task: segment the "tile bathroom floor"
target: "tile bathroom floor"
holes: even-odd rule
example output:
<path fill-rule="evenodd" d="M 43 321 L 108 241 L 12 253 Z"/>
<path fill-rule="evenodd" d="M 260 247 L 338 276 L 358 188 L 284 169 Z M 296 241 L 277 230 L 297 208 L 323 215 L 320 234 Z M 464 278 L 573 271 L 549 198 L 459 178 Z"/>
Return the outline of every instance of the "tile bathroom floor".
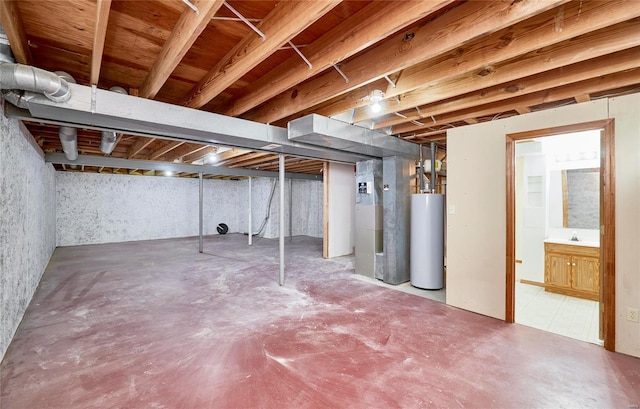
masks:
<path fill-rule="evenodd" d="M 602 345 L 602 341 L 599 338 L 599 309 L 598 302 L 554 293 L 546 292 L 543 287 L 516 282 L 516 310 L 515 321 L 520 324 L 591 343 Z"/>

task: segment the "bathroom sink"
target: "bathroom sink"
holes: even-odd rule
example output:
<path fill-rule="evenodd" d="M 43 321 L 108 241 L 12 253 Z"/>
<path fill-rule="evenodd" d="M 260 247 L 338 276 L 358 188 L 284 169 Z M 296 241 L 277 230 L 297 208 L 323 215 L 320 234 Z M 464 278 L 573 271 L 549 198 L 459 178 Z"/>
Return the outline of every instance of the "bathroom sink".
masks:
<path fill-rule="evenodd" d="M 558 238 L 549 238 L 544 240 L 544 242 L 549 243 L 564 244 L 580 246 L 595 247 L 599 247 L 599 242 L 595 241 L 572 241 L 568 239 Z"/>

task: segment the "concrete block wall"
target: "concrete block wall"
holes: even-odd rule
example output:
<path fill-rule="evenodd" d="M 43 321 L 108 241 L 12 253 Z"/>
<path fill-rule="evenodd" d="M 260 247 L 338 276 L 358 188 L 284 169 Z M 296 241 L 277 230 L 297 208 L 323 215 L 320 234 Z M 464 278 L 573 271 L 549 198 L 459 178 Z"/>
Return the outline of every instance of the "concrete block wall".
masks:
<path fill-rule="evenodd" d="M 199 179 L 62 172 L 56 172 L 57 198 L 57 246 L 65 246 L 192 236 L 198 235 Z M 204 207 L 204 235 L 217 234 L 216 227 L 219 223 L 227 224 L 231 233 L 248 233 L 248 180 L 205 180 L 203 201 Z M 293 180 L 293 234 L 322 237 L 322 181 Z M 254 233 L 258 230 L 266 214 L 273 179 L 254 178 L 252 182 L 252 218 Z M 276 187 L 269 218 L 263 233 L 265 238 L 278 238 L 278 226 L 279 186 Z M 285 198 L 288 210 L 289 184 L 287 180 Z M 289 221 L 288 211 L 284 221 Z"/>
<path fill-rule="evenodd" d="M 55 219 L 55 171 L 52 165 L 45 163 L 41 152 L 31 137 L 18 121 L 5 118 L 0 103 L 0 312 L 0 361 L 4 355 L 33 295 L 43 273 L 56 246 Z"/>

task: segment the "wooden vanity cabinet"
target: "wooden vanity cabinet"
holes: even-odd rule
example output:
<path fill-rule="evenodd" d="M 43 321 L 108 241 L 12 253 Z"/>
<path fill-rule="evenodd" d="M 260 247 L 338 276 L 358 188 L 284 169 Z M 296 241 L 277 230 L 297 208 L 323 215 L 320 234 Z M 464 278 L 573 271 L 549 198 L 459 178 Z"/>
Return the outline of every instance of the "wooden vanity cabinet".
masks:
<path fill-rule="evenodd" d="M 545 269 L 544 282 L 546 291 L 598 301 L 600 284 L 599 279 L 600 262 L 599 257 L 600 249 L 596 247 L 554 243 L 544 243 L 545 255 Z"/>

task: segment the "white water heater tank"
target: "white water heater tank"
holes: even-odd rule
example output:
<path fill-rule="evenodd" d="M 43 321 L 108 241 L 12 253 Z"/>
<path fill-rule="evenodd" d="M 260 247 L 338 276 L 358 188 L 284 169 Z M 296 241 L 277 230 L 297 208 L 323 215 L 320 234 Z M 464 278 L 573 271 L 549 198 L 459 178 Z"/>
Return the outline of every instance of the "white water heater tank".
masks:
<path fill-rule="evenodd" d="M 444 288 L 444 194 L 411 194 L 411 221 L 410 244 L 410 279 L 413 286 L 424 289 L 435 290 Z"/>

